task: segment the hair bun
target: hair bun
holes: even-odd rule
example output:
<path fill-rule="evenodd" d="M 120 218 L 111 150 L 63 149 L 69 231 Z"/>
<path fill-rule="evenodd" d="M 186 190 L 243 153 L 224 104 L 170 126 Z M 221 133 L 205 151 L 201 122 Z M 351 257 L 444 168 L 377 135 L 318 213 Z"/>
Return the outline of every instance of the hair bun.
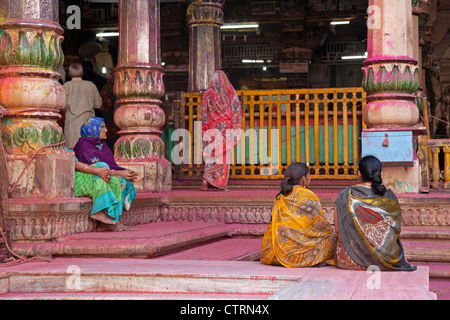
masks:
<path fill-rule="evenodd" d="M 373 175 L 373 181 L 378 182 L 376 183 L 381 183 L 382 181 L 381 174 L 380 170 L 374 170 Z"/>

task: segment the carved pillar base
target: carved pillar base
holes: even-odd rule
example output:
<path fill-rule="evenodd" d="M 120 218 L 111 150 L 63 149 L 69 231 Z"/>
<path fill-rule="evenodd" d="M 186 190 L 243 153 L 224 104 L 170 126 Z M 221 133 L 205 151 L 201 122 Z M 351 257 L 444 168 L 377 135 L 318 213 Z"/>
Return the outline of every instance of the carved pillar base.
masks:
<path fill-rule="evenodd" d="M 148 162 L 150 161 L 135 162 L 118 162 L 119 165 L 135 171 L 139 174 L 139 180 L 133 184 L 138 192 L 167 192 L 172 190 L 171 186 L 172 184 L 172 165 L 168 160 L 162 159 L 160 161 Z"/>

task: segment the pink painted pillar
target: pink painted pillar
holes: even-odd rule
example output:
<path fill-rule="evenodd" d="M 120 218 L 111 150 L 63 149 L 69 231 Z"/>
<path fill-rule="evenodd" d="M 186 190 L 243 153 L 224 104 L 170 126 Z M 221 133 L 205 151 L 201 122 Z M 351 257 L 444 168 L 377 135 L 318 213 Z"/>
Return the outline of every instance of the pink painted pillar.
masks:
<path fill-rule="evenodd" d="M 160 5 L 158 0 L 121 0 L 119 4 L 119 48 L 118 65 L 114 71 L 115 78 L 114 91 L 118 99 L 119 108 L 115 111 L 114 120 L 120 129 L 119 133 L 120 137 L 114 147 L 115 158 L 119 165 L 135 170 L 139 174 L 140 180 L 134 184 L 137 190 L 155 192 L 171 190 L 171 163 L 165 158 L 164 153 L 165 146 L 161 138 L 161 129 L 165 122 L 165 115 L 161 107 L 161 98 L 164 94 L 163 71 L 161 64 L 160 29 Z"/>
<path fill-rule="evenodd" d="M 58 81 L 61 77 L 57 70 L 63 63 L 63 52 L 61 46 L 63 39 L 63 30 L 59 24 L 58 0 L 0 0 L 0 105 L 9 110 L 9 115 L 1 119 L 1 133 L 11 178 L 10 185 L 10 197 L 17 198 L 40 197 L 44 198 L 67 197 L 74 197 L 74 154 L 65 150 L 63 130 L 56 122 L 61 117 L 60 112 L 65 106 L 65 92 L 63 87 Z"/>
<path fill-rule="evenodd" d="M 384 127 L 412 127 L 419 121 L 419 113 L 413 93 L 418 89 L 419 81 L 419 74 L 418 61 L 414 59 L 413 38 L 412 7 L 411 0 L 369 0 L 368 37 L 368 57 L 363 64 L 363 87 L 367 94 L 367 104 L 363 112 L 363 119 L 369 128 Z"/>
<path fill-rule="evenodd" d="M 222 65 L 221 44 L 220 26 L 223 24 L 223 12 L 222 7 L 226 0 L 204 0 L 200 2 L 197 0 L 191 0 L 189 5 L 187 14 L 189 30 L 189 81 L 188 90 L 191 92 L 206 90 L 210 85 L 212 77 L 216 70 L 221 69 Z"/>

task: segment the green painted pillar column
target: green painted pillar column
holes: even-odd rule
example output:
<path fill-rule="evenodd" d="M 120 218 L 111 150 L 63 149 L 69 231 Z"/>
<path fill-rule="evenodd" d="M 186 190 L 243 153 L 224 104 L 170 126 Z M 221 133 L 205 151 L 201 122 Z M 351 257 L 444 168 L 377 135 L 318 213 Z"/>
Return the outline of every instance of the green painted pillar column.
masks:
<path fill-rule="evenodd" d="M 160 5 L 158 0 L 121 0 L 119 6 L 119 48 L 118 65 L 114 71 L 115 75 L 114 92 L 118 99 L 119 108 L 115 112 L 114 121 L 121 130 L 118 132 L 120 136 L 114 147 L 115 158 L 119 165 L 136 171 L 140 180 L 134 183 L 137 191 L 148 192 L 170 191 L 172 185 L 171 164 L 165 157 L 165 146 L 161 138 L 162 128 L 165 122 L 165 114 L 161 107 L 161 99 L 165 92 L 163 80 L 163 69 L 161 65 L 160 30 Z"/>
<path fill-rule="evenodd" d="M 59 82 L 60 76 L 57 70 L 63 63 L 63 53 L 61 47 L 63 39 L 63 29 L 59 26 L 58 0 L 0 0 L 0 104 L 8 110 L 9 114 L 1 119 L 1 133 L 7 159 L 11 181 L 10 187 L 11 197 L 72 197 L 74 193 L 74 155 L 65 151 L 63 129 L 56 123 L 65 104 L 65 90 Z"/>

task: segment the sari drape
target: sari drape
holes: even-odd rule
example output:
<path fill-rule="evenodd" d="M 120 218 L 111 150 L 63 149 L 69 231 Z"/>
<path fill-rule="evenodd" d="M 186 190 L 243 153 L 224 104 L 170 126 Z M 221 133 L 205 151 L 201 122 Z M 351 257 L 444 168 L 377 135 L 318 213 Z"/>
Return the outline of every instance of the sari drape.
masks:
<path fill-rule="evenodd" d="M 84 196 L 92 198 L 93 202 L 93 206 L 90 215 L 103 210 L 108 217 L 114 221 L 121 220 L 125 199 L 131 204 L 136 195 L 136 191 L 133 185 L 123 177 L 111 177 L 109 183 L 107 183 L 96 175 L 75 171 L 75 196 L 79 197 Z M 125 170 L 117 164 L 112 153 L 107 144 L 100 140 L 100 130 L 104 120 L 102 118 L 92 117 L 86 121 L 80 130 L 81 136 L 74 148 L 75 156 L 76 160 L 95 167 L 108 167 L 112 170 Z"/>
<path fill-rule="evenodd" d="M 131 204 L 136 195 L 135 189 L 131 183 L 127 181 L 122 177 L 111 177 L 108 183 L 96 175 L 75 171 L 75 197 L 92 197 L 93 205 L 90 215 L 94 214 L 104 209 L 105 214 L 112 220 L 117 222 L 121 219 L 125 200 L 128 194 L 128 200 Z M 99 162 L 91 165 L 95 167 L 100 167 L 107 166 L 107 163 Z"/>
<path fill-rule="evenodd" d="M 391 190 L 387 190 L 384 196 L 377 195 L 369 188 L 359 187 L 348 187 L 339 194 L 335 203 L 337 212 L 339 231 L 339 238 L 335 258 L 337 267 L 345 269 L 366 269 L 371 266 L 375 266 L 383 270 L 411 271 L 417 269 L 406 261 L 403 248 L 399 238 L 401 230 L 401 208 L 395 195 Z"/>
<path fill-rule="evenodd" d="M 311 191 L 305 188 L 299 186 L 295 186 L 292 192 L 287 196 L 282 195 L 276 200 L 272 213 L 272 220 L 264 236 L 262 244 L 262 257 L 261 261 L 266 264 L 282 265 L 286 267 L 307 267 L 326 262 L 334 266 L 333 256 L 335 251 L 337 236 L 334 232 L 332 227 L 324 217 L 319 198 Z"/>
<path fill-rule="evenodd" d="M 226 189 L 229 175 L 230 150 L 236 146 L 240 141 L 242 129 L 242 111 L 238 95 L 229 81 L 224 72 L 219 70 L 214 74 L 210 87 L 203 96 L 200 107 L 200 113 L 202 124 L 202 137 L 203 158 L 205 161 L 205 169 L 203 179 L 215 187 L 222 189 Z"/>

